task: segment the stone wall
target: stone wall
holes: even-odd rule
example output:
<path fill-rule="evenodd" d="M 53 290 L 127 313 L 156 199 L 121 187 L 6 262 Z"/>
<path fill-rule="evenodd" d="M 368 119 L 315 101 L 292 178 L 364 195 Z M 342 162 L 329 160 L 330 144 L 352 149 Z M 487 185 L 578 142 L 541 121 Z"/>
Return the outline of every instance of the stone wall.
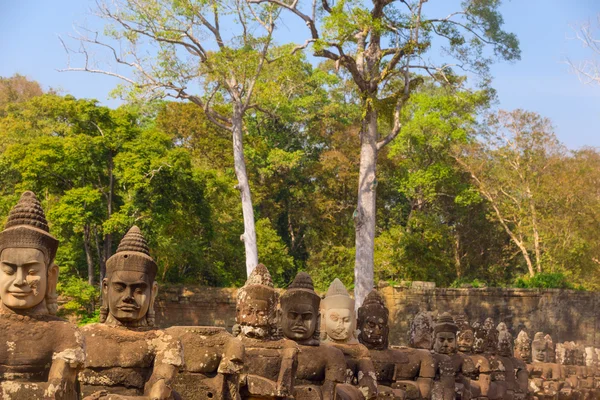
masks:
<path fill-rule="evenodd" d="M 541 290 L 492 288 L 476 289 L 441 289 L 426 285 L 416 286 L 411 287 L 384 287 L 379 289 L 390 310 L 390 343 L 396 345 L 406 344 L 408 328 L 415 314 L 420 311 L 448 311 L 454 315 L 465 314 L 469 321 L 482 320 L 490 316 L 497 322 L 504 321 L 515 335 L 521 329 L 525 329 L 532 333 L 543 331 L 551 334 L 556 342 L 571 340 L 600 347 L 600 293 L 552 289 Z M 176 325 L 212 325 L 221 326 L 231 329 L 235 321 L 235 289 L 194 286 L 174 286 L 162 289 L 155 306 L 157 322 L 161 327 Z"/>

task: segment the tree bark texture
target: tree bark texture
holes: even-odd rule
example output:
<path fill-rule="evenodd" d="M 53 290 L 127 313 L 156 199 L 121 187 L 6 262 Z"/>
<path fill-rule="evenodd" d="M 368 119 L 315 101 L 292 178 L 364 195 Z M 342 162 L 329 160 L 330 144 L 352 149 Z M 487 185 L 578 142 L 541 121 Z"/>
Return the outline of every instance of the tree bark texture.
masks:
<path fill-rule="evenodd" d="M 84 231 L 84 247 L 86 258 L 88 274 L 88 284 L 92 286 L 94 285 L 94 278 L 95 272 L 94 267 L 94 263 L 91 250 L 90 242 L 91 238 L 90 231 L 90 226 L 85 224 Z"/>
<path fill-rule="evenodd" d="M 237 187 L 240 193 L 241 199 L 244 224 L 244 232 L 240 239 L 244 242 L 246 259 L 246 267 L 247 275 L 249 276 L 258 263 L 258 257 L 256 235 L 254 215 L 250 190 L 244 155 L 243 144 L 243 105 L 235 103 L 232 119 L 233 152 L 234 154 L 234 167 L 238 183 Z"/>
<path fill-rule="evenodd" d="M 357 208 L 355 212 L 355 246 L 356 250 L 355 263 L 355 287 L 354 291 L 356 309 L 361 306 L 365 297 L 374 287 L 374 247 L 376 220 L 376 188 L 377 182 L 376 177 L 378 128 L 377 123 L 377 112 L 370 107 L 365 117 L 365 123 L 361 135 L 361 145 L 359 175 Z"/>

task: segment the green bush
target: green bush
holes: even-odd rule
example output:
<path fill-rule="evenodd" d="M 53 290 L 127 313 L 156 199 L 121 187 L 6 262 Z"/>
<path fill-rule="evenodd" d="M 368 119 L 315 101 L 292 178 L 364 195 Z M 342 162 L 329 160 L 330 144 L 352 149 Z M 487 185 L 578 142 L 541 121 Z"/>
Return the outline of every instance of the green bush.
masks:
<path fill-rule="evenodd" d="M 99 318 L 99 314 L 96 306 L 100 298 L 100 292 L 98 288 L 90 285 L 84 280 L 77 277 L 71 276 L 60 281 L 57 287 L 57 292 L 68 300 L 66 303 L 62 304 L 59 310 L 58 315 L 63 317 L 72 316 L 76 317 L 80 325 L 84 325 L 89 323 L 98 322 Z"/>
<path fill-rule="evenodd" d="M 471 280 L 464 278 L 460 278 L 453 281 L 450 286 L 452 288 L 460 288 L 464 286 L 462 285 L 469 285 L 473 288 L 484 288 L 488 286 L 487 283 L 476 278 Z"/>
<path fill-rule="evenodd" d="M 557 272 L 559 273 L 538 273 L 532 277 L 524 276 L 517 278 L 514 283 L 514 287 L 521 288 L 532 288 L 547 289 L 551 288 L 564 289 L 585 290 L 580 286 L 576 286 L 571 282 L 567 278 L 563 273 Z"/>

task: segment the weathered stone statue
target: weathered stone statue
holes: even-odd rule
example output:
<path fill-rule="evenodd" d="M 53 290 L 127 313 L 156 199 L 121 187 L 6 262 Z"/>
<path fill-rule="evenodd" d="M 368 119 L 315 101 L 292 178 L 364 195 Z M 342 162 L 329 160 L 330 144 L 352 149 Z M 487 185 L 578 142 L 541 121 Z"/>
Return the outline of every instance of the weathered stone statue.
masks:
<path fill-rule="evenodd" d="M 457 355 L 457 346 L 456 335 L 458 331 L 458 327 L 449 313 L 444 313 L 439 316 L 434 328 L 434 339 L 433 344 L 434 358 L 436 363 L 438 375 L 434 386 L 432 398 L 437 399 L 452 400 L 455 396 L 455 377 L 456 379 L 456 391 L 458 396 L 462 399 L 471 399 L 470 387 L 470 383 L 463 373 L 462 369 L 464 359 Z"/>
<path fill-rule="evenodd" d="M 526 364 L 531 362 L 531 341 L 526 331 L 520 331 L 514 344 L 514 357 L 526 363 Z"/>
<path fill-rule="evenodd" d="M 498 337 L 498 355 L 502 364 L 505 369 L 506 399 L 524 399 L 528 391 L 528 372 L 526 364 L 521 360 L 514 357 L 513 339 L 505 323 L 502 322 L 497 325 Z"/>
<path fill-rule="evenodd" d="M 344 354 L 347 366 L 346 377 L 346 383 L 356 386 L 366 399 L 373 399 L 377 397 L 377 379 L 373 363 L 368 350 L 363 344 L 359 343 L 355 335 L 356 324 L 355 303 L 340 280 L 336 278 L 329 287 L 325 298 L 321 301 L 322 327 L 324 331 L 324 341 L 341 350 Z"/>
<path fill-rule="evenodd" d="M 281 312 L 281 329 L 285 337 L 298 343 L 299 350 L 297 371 L 295 376 L 294 391 L 294 398 L 305 400 L 332 400 L 339 397 L 353 389 L 345 387 L 346 360 L 343 353 L 335 347 L 320 342 L 320 333 L 318 327 L 320 317 L 319 312 L 321 299 L 315 291 L 311 277 L 305 272 L 299 272 L 292 283 L 280 298 Z"/>
<path fill-rule="evenodd" d="M 59 268 L 53 263 L 59 242 L 50 234 L 44 212 L 33 192 L 27 191 L 21 197 L 18 203 L 10 212 L 5 228 L 0 235 L 0 398 L 11 400 L 50 399 L 77 399 L 75 384 L 77 372 L 84 364 L 83 340 L 75 326 L 54 316 L 56 312 L 56 288 Z"/>
<path fill-rule="evenodd" d="M 239 378 L 244 366 L 244 347 L 240 340 L 236 339 L 223 328 L 202 326 L 174 326 L 165 330 L 166 334 L 181 342 L 184 350 L 184 363 L 172 384 L 173 389 L 185 400 L 202 400 L 206 399 L 223 400 L 235 400 L 239 398 Z"/>
<path fill-rule="evenodd" d="M 561 380 L 561 370 L 559 365 L 549 362 L 549 346 L 552 345 L 551 353 L 554 354 L 554 348 L 553 343 L 547 334 L 545 338 L 543 332 L 537 332 L 534 336 L 531 346 L 532 350 L 532 362 L 528 366 L 530 380 L 529 381 L 529 393 L 540 398 L 555 398 L 558 394 L 562 387 Z"/>
<path fill-rule="evenodd" d="M 79 374 L 82 394 L 90 399 L 171 399 L 176 398 L 171 386 L 176 373 L 183 363 L 180 342 L 160 330 L 154 329 L 154 315 L 153 306 L 157 291 L 157 284 L 155 280 L 157 265 L 149 254 L 148 246 L 138 227 L 133 226 L 121 241 L 115 254 L 106 261 L 106 276 L 102 283 L 102 294 L 101 323 L 85 326 L 82 331 L 86 340 L 86 369 Z"/>
<path fill-rule="evenodd" d="M 423 311 L 419 311 L 414 318 L 411 324 L 409 332 L 409 343 L 411 347 L 419 349 L 431 350 L 433 345 L 433 330 L 434 324 L 431 312 Z"/>
<path fill-rule="evenodd" d="M 458 326 L 459 330 L 457 334 L 457 345 L 458 351 L 457 355 L 463 359 L 462 374 L 469 379 L 468 383 L 470 388 L 471 398 L 487 398 L 487 394 L 491 383 L 491 377 L 489 371 L 489 364 L 486 358 L 477 355 L 473 355 L 473 348 L 475 341 L 474 329 L 469 325 L 468 321 L 464 320 Z"/>
<path fill-rule="evenodd" d="M 296 374 L 299 347 L 297 343 L 288 339 L 278 337 L 277 314 L 278 295 L 273 286 L 271 275 L 264 265 L 259 264 L 255 268 L 242 288 L 237 291 L 236 316 L 237 326 L 235 330 L 244 346 L 246 355 L 240 391 L 243 399 L 265 399 L 286 398 L 294 395 L 294 378 Z"/>
<path fill-rule="evenodd" d="M 379 392 L 381 397 L 417 399 L 430 397 L 435 374 L 434 361 L 430 354 L 423 354 L 427 357 L 421 357 L 418 350 L 405 348 L 397 349 L 390 348 L 388 340 L 389 330 L 389 312 L 383 299 L 375 289 L 368 294 L 358 312 L 359 341 L 368 348 L 376 371 Z"/>
<path fill-rule="evenodd" d="M 491 350 L 491 343 L 495 344 L 493 352 L 496 353 L 497 342 L 494 342 L 494 338 L 497 340 L 497 336 L 494 331 L 490 334 L 490 323 L 482 324 L 475 322 L 472 326 L 474 335 L 473 350 L 471 357 L 476 369 L 475 378 L 478 382 L 480 391 L 479 398 L 490 399 L 497 399 L 502 398 L 502 388 L 496 384 L 498 368 L 494 355 L 489 352 Z"/>

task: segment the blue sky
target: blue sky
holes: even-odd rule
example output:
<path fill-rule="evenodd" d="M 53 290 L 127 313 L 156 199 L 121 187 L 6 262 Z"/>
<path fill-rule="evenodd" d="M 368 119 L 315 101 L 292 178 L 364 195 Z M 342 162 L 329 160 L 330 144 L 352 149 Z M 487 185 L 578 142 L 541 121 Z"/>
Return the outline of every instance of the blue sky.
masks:
<path fill-rule="evenodd" d="M 580 21 L 593 20 L 600 11 L 600 0 L 504 0 L 502 8 L 506 29 L 516 33 L 521 43 L 522 59 L 515 63 L 503 63 L 494 65 L 492 71 L 501 109 L 522 108 L 537 112 L 553 121 L 559 139 L 569 147 L 574 149 L 583 146 L 600 146 L 600 86 L 586 86 L 573 75 L 564 61 L 567 56 L 580 60 L 587 56 L 577 41 L 567 39 L 573 34 L 570 27 Z M 74 32 L 75 23 L 98 27 L 98 23 L 88 12 L 95 2 L 87 0 L 0 0 L 0 76 L 9 76 L 20 73 L 38 81 L 46 88 L 52 87 L 82 98 L 96 98 L 104 105 L 115 106 L 120 102 L 108 98 L 108 93 L 119 82 L 113 78 L 85 73 L 61 72 L 56 71 L 66 66 L 66 55 L 58 39 L 59 35 L 65 37 Z M 302 25 L 291 23 L 286 25 L 281 33 L 287 38 L 303 42 L 306 32 Z M 430 0 L 426 5 L 435 11 L 436 3 L 443 4 L 452 0 Z"/>

